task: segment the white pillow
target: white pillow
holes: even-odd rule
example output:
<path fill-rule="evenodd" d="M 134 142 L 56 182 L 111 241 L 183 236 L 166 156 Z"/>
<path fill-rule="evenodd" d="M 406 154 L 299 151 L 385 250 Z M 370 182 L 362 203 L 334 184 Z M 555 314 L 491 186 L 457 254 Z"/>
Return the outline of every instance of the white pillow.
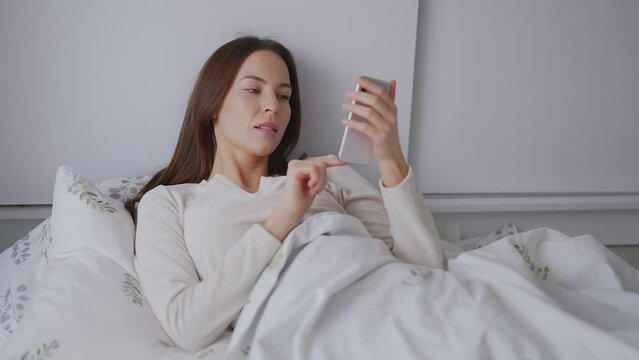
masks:
<path fill-rule="evenodd" d="M 57 171 L 51 223 L 53 239 L 47 251 L 49 262 L 40 261 L 44 267 L 42 278 L 33 296 L 33 305 L 11 337 L 7 339 L 4 347 L 0 346 L 0 359 L 45 358 L 56 358 L 68 360 L 93 359 L 97 360 L 126 359 L 155 360 L 218 359 L 222 356 L 230 338 L 230 333 L 206 349 L 195 352 L 186 352 L 176 347 L 164 332 L 149 306 L 134 272 L 133 257 L 134 224 L 120 201 L 107 198 L 96 186 L 67 166 L 60 166 Z"/>
<path fill-rule="evenodd" d="M 230 334 L 205 349 L 194 352 L 186 352 L 176 347 L 162 329 L 148 304 L 138 281 L 111 260 L 87 248 L 74 256 L 48 264 L 42 283 L 36 291 L 32 309 L 25 317 L 4 348 L 0 348 L 0 359 L 24 359 L 105 360 L 124 359 L 147 360 L 186 360 L 201 359 L 212 360 L 221 358 L 230 338 Z"/>
<path fill-rule="evenodd" d="M 120 200 L 118 201 L 125 202 L 137 194 L 151 178 L 151 176 L 135 176 L 137 177 L 116 178 L 106 179 L 97 184 L 96 185 L 104 194 L 113 199 Z"/>
<path fill-rule="evenodd" d="M 31 310 L 34 291 L 40 282 L 46 263 L 45 258 L 47 249 L 51 239 L 50 218 L 47 218 L 23 237 L 18 240 L 11 246 L 0 254 L 0 349 L 19 325 L 24 315 Z"/>
<path fill-rule="evenodd" d="M 96 185 L 86 179 L 70 167 L 62 165 L 57 170 L 53 197 L 52 218 L 52 234 L 53 240 L 48 249 L 48 257 L 52 260 L 59 260 L 72 256 L 79 251 L 89 248 L 112 260 L 126 271 L 137 277 L 133 264 L 135 227 L 132 218 L 122 202 L 108 198 L 100 191 Z"/>

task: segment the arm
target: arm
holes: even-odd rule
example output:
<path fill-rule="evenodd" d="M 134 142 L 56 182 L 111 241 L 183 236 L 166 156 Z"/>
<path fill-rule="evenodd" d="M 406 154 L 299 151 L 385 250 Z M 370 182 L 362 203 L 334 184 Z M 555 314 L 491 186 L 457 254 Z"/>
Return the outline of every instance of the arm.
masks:
<path fill-rule="evenodd" d="M 180 347 L 186 350 L 200 349 L 212 343 L 220 337 L 229 325 L 237 316 L 246 302 L 249 293 L 262 270 L 268 263 L 281 243 L 269 233 L 259 224 L 254 225 L 224 254 L 220 256 L 214 266 L 217 270 L 205 278 L 201 279 L 187 249 L 182 224 L 182 210 L 166 188 L 161 186 L 147 193 L 139 204 L 135 246 L 136 250 L 135 266 L 147 301 L 164 329 L 172 340 Z"/>
<path fill-rule="evenodd" d="M 347 213 L 360 219 L 371 235 L 375 238 L 382 239 L 396 257 L 402 261 L 437 268 L 445 268 L 445 255 L 441 248 L 435 225 L 431 215 L 426 206 L 421 195 L 416 188 L 412 168 L 409 167 L 407 176 L 398 185 L 391 187 L 385 187 L 380 178 L 379 185 L 381 192 L 356 171 L 349 167 L 333 172 L 331 179 L 342 188 L 342 199 L 344 208 Z"/>
<path fill-rule="evenodd" d="M 343 121 L 345 125 L 368 136 L 372 143 L 372 151 L 379 164 L 381 179 L 379 183 L 384 203 L 388 212 L 391 232 L 395 241 L 393 249 L 395 255 L 401 260 L 437 268 L 446 268 L 446 257 L 441 247 L 433 219 L 416 187 L 414 177 L 401 151 L 397 123 L 397 107 L 394 102 L 396 86 L 396 81 L 391 81 L 389 93 L 382 87 L 364 76 L 357 79 L 367 91 L 346 94 L 349 99 L 355 100 L 355 104 L 344 104 L 344 109 L 367 119 L 367 123 L 348 120 Z M 370 207 L 376 206 L 371 202 Z"/>
<path fill-rule="evenodd" d="M 379 187 L 381 191 L 384 204 L 388 212 L 390 222 L 391 232 L 395 239 L 394 253 L 400 259 L 407 262 L 443 269 L 447 269 L 447 261 L 446 256 L 441 246 L 439 237 L 434 220 L 421 194 L 417 189 L 416 182 L 411 166 L 408 166 L 406 177 L 393 186 L 384 186 L 388 182 L 383 176 L 379 181 Z"/>

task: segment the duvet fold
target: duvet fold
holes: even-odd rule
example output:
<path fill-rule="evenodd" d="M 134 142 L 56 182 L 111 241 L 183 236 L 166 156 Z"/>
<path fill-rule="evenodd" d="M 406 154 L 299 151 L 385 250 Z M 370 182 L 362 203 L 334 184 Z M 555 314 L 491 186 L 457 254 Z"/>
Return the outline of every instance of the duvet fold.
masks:
<path fill-rule="evenodd" d="M 539 358 L 568 359 L 639 358 L 639 276 L 637 271 L 589 236 L 572 238 L 554 230 L 542 228 L 506 237 L 485 247 L 462 254 L 450 260 L 449 271 L 428 268 L 401 262 L 394 258 L 380 240 L 371 238 L 357 219 L 344 214 L 323 213 L 310 218 L 291 232 L 258 280 L 239 318 L 224 359 L 349 359 L 492 359 Z"/>

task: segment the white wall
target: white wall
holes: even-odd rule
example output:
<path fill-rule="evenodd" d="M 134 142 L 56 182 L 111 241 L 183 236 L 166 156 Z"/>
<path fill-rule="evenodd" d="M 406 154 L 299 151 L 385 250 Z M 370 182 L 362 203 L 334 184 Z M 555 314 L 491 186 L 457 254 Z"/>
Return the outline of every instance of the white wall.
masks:
<path fill-rule="evenodd" d="M 639 60 L 639 2 L 619 0 L 508 1 L 504 0 L 464 1 L 429 1 L 420 4 L 409 159 L 416 171 L 421 188 L 439 226 L 458 224 L 462 237 L 483 236 L 506 222 L 513 222 L 521 232 L 540 227 L 549 227 L 573 236 L 591 234 L 606 245 L 639 245 Z"/>
<path fill-rule="evenodd" d="M 639 192 L 639 0 L 562 0 L 548 1 L 468 0 L 464 1 L 421 1 L 416 61 L 413 117 L 411 131 L 410 159 L 415 166 L 424 192 L 429 194 L 454 193 L 546 193 Z"/>
<path fill-rule="evenodd" d="M 311 156 L 338 152 L 343 128 L 340 120 L 346 116 L 340 106 L 347 101 L 343 93 L 354 90 L 357 75 L 398 80 L 397 102 L 402 114 L 400 132 L 404 148 L 408 148 L 418 7 L 417 0 L 394 2 L 378 0 L 303 2 L 289 0 L 228 2 L 214 1 L 141 1 L 63 0 L 52 2 L 31 0 L 13 1 L 0 1 L 0 162 L 2 169 L 0 180 L 0 204 L 51 204 L 55 169 L 62 164 L 70 165 L 91 180 L 150 174 L 169 163 L 176 141 L 188 98 L 198 72 L 210 54 L 228 40 L 246 33 L 274 37 L 288 46 L 296 58 L 301 86 L 303 117 L 302 134 L 296 155 L 306 150 Z M 378 177 L 376 166 L 359 169 L 371 179 Z"/>
<path fill-rule="evenodd" d="M 338 151 L 341 129 L 339 108 L 357 73 L 398 80 L 401 140 L 438 224 L 460 223 L 464 237 L 486 234 L 505 221 L 513 221 L 522 231 L 546 225 L 571 235 L 590 233 L 606 244 L 639 244 L 639 102 L 635 100 L 639 91 L 639 2 L 628 0 L 563 0 L 543 2 L 421 0 L 398 2 L 375 1 L 300 3 L 292 1 L 252 2 L 254 11 L 247 13 L 245 3 L 120 1 L 113 2 L 68 0 L 49 2 L 0 0 L 0 204 L 50 204 L 55 167 L 65 162 L 94 180 L 151 173 L 165 163 L 173 150 L 187 99 L 199 68 L 213 49 L 242 31 L 276 36 L 293 50 L 300 70 L 305 120 L 301 142 L 311 155 Z M 26 206 L 29 215 L 13 217 L 19 220 L 48 217 L 49 207 Z M 19 207 L 0 206 L 0 219 L 11 219 Z M 375 181 L 376 168 L 356 168 Z M 365 4 L 374 10 L 361 11 Z M 593 192 L 608 192 L 603 197 Z"/>

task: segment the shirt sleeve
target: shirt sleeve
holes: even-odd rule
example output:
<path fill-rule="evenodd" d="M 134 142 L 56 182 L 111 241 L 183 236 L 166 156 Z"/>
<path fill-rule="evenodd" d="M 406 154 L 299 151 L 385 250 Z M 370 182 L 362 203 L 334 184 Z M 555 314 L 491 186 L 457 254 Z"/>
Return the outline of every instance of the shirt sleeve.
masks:
<path fill-rule="evenodd" d="M 227 328 L 237 317 L 245 303 L 252 288 L 260 274 L 280 246 L 280 242 L 259 224 L 253 224 L 214 266 L 217 270 L 211 275 L 201 280 L 186 246 L 183 228 L 183 209 L 164 186 L 158 186 L 146 194 L 139 203 L 135 244 L 136 253 L 135 265 L 145 297 L 164 330 L 179 347 L 189 351 L 201 349 L 211 344 L 221 336 Z"/>
<path fill-rule="evenodd" d="M 439 268 L 446 268 L 446 257 L 440 245 L 440 241 L 433 218 L 416 186 L 413 172 L 410 166 L 408 174 L 402 182 L 392 187 L 384 187 L 380 178 L 378 191 L 369 181 L 352 168 L 345 166 L 334 170 L 331 178 L 342 187 L 342 193 L 343 207 L 347 213 L 358 218 L 364 225 L 372 236 L 382 240 L 397 258 L 405 262 Z"/>
<path fill-rule="evenodd" d="M 439 268 L 447 268 L 447 258 L 441 246 L 437 229 L 432 216 L 421 193 L 417 188 L 415 177 L 410 164 L 407 176 L 397 185 L 390 187 L 385 187 L 381 179 L 378 182 L 384 205 L 388 212 L 391 232 L 395 240 L 394 253 L 396 257 L 407 262 Z"/>

